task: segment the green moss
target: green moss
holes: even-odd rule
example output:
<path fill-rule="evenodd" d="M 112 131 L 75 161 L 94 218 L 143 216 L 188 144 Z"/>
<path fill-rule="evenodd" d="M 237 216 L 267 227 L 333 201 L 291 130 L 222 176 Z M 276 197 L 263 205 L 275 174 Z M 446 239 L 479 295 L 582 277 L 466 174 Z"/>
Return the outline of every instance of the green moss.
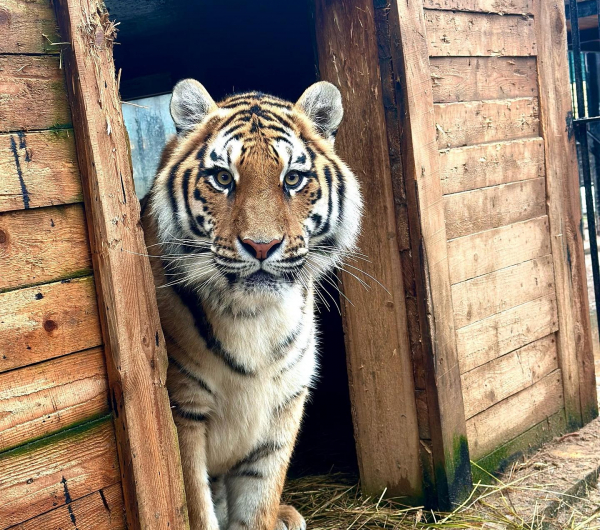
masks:
<path fill-rule="evenodd" d="M 469 454 L 468 443 L 466 436 L 454 436 L 451 451 L 445 451 L 445 465 L 440 464 L 436 465 L 436 482 L 438 494 L 438 509 L 447 510 L 452 510 L 465 499 L 470 493 L 472 488 L 471 471 L 471 466 Z"/>

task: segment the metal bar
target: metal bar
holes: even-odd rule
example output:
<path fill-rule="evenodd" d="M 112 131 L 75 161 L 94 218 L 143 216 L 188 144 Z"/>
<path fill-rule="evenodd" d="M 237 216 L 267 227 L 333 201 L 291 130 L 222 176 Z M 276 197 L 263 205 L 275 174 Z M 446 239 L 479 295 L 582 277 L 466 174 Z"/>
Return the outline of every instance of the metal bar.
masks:
<path fill-rule="evenodd" d="M 598 14 L 598 0 L 586 0 L 578 2 L 578 18 L 584 18 L 589 16 L 593 16 Z M 566 17 L 570 18 L 571 9 L 570 11 L 570 5 L 566 5 Z"/>
<path fill-rule="evenodd" d="M 600 121 L 600 116 L 594 116 L 590 117 L 586 117 L 574 119 L 573 122 L 575 124 L 585 124 L 589 123 L 598 122 Z M 579 107 L 579 103 L 578 101 L 578 105 Z"/>

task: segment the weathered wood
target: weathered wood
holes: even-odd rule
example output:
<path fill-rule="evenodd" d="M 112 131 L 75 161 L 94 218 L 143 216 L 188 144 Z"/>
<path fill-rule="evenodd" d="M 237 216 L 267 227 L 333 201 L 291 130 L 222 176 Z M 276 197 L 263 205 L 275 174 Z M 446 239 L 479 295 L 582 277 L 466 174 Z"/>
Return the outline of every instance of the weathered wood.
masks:
<path fill-rule="evenodd" d="M 553 294 L 523 304 L 470 325 L 457 330 L 457 342 L 461 374 L 467 372 L 494 359 L 554 332 L 558 329 L 558 319 L 555 296 Z"/>
<path fill-rule="evenodd" d="M 450 149 L 440 150 L 440 171 L 443 193 L 448 194 L 501 184 L 541 177 L 545 175 L 543 138 L 533 138 Z"/>
<path fill-rule="evenodd" d="M 60 57 L 48 56 L 28 56 L 14 55 L 0 56 L 0 128 L 0 132 L 37 129 L 57 128 L 70 126 L 71 120 L 65 85 L 64 73 L 60 68 Z M 2 8 L 0 8 L 0 21 L 2 18 Z"/>
<path fill-rule="evenodd" d="M 480 100 L 493 100 L 524 97 L 533 97 L 538 95 L 536 61 L 534 57 L 432 57 L 430 61 L 434 103 L 447 103 Z"/>
<path fill-rule="evenodd" d="M 457 103 L 440 103 L 435 105 L 435 114 L 437 138 L 439 149 L 458 147 L 483 143 L 535 137 L 539 136 L 539 110 L 537 98 L 518 98 L 514 99 Z"/>
<path fill-rule="evenodd" d="M 461 11 L 491 13 L 502 14 L 533 14 L 533 4 L 534 0 L 423 0 L 423 7 L 429 9 L 452 10 Z"/>
<path fill-rule="evenodd" d="M 343 0 L 316 0 L 317 46 L 321 77 L 336 84 L 341 90 L 345 108 L 345 116 L 336 139 L 336 148 L 360 179 L 367 211 L 372 213 L 364 217 L 362 237 L 358 243 L 371 261 L 360 266 L 388 288 L 391 295 L 376 286 L 368 292 L 349 275 L 342 273 L 344 293 L 354 305 L 343 304 L 349 379 L 361 482 L 366 491 L 379 494 L 386 488 L 388 494 L 409 497 L 415 502 L 422 502 L 423 481 L 419 461 L 419 441 L 410 348 L 408 338 L 403 287 L 403 273 L 398 249 L 390 163 L 386 140 L 386 129 L 378 64 L 378 53 L 372 3 L 368 0 L 360 0 L 351 4 Z M 337 69 L 339 62 L 353 65 L 351 69 Z M 351 31 L 352 27 L 360 27 L 362 31 Z"/>
<path fill-rule="evenodd" d="M 0 54 L 8 53 L 15 54 L 59 53 L 59 48 L 50 43 L 60 42 L 55 17 L 50 0 L 4 0 L 0 8 L 0 33 L 2 37 L 0 41 Z"/>
<path fill-rule="evenodd" d="M 509 267 L 457 284 L 452 287 L 452 295 L 454 306 L 455 323 L 458 328 L 474 323 L 487 317 L 528 302 L 554 293 L 555 288 L 552 256 L 548 255 L 543 257 L 532 260 Z"/>
<path fill-rule="evenodd" d="M 119 471 L 112 422 L 103 420 L 97 423 L 74 429 L 23 447 L 0 454 L 0 494 L 3 500 L 0 506 L 0 524 L 2 528 L 19 523 L 119 482 Z"/>
<path fill-rule="evenodd" d="M 465 414 L 468 419 L 512 395 L 531 386 L 554 370 L 558 369 L 558 363 L 555 334 L 552 334 L 470 371 L 462 375 L 462 385 L 464 396 Z"/>
<path fill-rule="evenodd" d="M 0 374 L 0 452 L 82 422 L 105 415 L 109 412 L 108 397 L 108 388 L 104 355 L 101 347 L 70 355 L 54 360 Z"/>
<path fill-rule="evenodd" d="M 26 366 L 70 353 L 95 347 L 102 343 L 95 290 L 92 276 L 79 279 L 53 283 L 25 289 L 21 289 L 0 294 L 0 372 Z"/>
<path fill-rule="evenodd" d="M 547 215 L 529 220 L 451 240 L 448 244 L 448 256 L 451 284 L 457 283 L 516 264 L 549 254 L 551 250 Z"/>
<path fill-rule="evenodd" d="M 533 18 L 517 15 L 507 15 L 501 16 L 492 14 L 455 12 L 447 11 L 425 10 L 426 31 L 430 56 L 535 56 L 537 52 L 536 36 Z"/>
<path fill-rule="evenodd" d="M 107 488 L 91 494 L 67 505 L 58 508 L 11 528 L 10 530 L 51 530 L 74 529 L 76 524 L 77 530 L 126 530 L 122 490 L 120 484 L 116 484 Z"/>
<path fill-rule="evenodd" d="M 445 196 L 443 200 L 446 217 L 447 236 L 451 239 L 541 216 L 546 213 L 546 190 L 544 177 L 530 180 L 485 188 Z"/>
<path fill-rule="evenodd" d="M 112 53 L 112 43 L 115 33 L 102 4 L 97 0 L 59 0 L 55 2 L 62 38 L 72 44 L 63 50 L 63 64 L 66 72 L 91 244 L 93 251 L 95 276 L 106 355 L 111 399 L 116 413 L 115 426 L 128 526 L 129 530 L 185 530 L 188 525 L 178 445 L 165 384 L 167 364 L 166 350 L 160 324 L 151 271 L 146 252 L 132 176 L 126 131 L 123 121 Z"/>
<path fill-rule="evenodd" d="M 71 129 L 34 133 L 17 133 L 0 135 L 0 208 L 0 212 L 29 208 L 83 202 L 80 178 L 76 160 L 74 137 Z"/>
<path fill-rule="evenodd" d="M 68 205 L 68 206 L 0 213 L 0 287 L 0 291 L 77 276 L 88 275 L 91 271 L 91 259 L 83 209 L 81 205 Z"/>
<path fill-rule="evenodd" d="M 564 407 L 562 381 L 560 370 L 555 370 L 533 385 L 506 399 L 466 421 L 469 440 L 469 447 L 474 459 L 481 458 L 495 449 L 500 445 L 509 441 L 559 411 Z"/>

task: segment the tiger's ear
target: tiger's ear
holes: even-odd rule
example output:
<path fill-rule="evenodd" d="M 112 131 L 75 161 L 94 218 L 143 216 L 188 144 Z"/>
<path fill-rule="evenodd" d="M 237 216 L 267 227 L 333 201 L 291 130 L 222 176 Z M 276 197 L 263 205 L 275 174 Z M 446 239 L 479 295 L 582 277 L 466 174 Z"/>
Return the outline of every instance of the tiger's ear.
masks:
<path fill-rule="evenodd" d="M 216 105 L 214 101 L 202 84 L 193 79 L 184 79 L 176 84 L 173 91 L 170 104 L 170 110 L 178 135 L 184 136 L 196 127 Z"/>
<path fill-rule="evenodd" d="M 312 85 L 305 91 L 297 102 L 296 107 L 304 112 L 311 120 L 321 135 L 333 143 L 335 138 L 335 135 L 343 117 L 343 108 L 341 94 L 337 87 L 328 82 L 322 81 Z"/>

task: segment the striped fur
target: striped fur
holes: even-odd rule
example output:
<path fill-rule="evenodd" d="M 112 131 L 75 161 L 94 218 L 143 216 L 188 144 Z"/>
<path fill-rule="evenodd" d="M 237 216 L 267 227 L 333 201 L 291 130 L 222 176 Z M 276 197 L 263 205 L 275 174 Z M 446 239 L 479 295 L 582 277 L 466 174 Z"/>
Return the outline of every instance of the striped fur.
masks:
<path fill-rule="evenodd" d="M 295 105 L 257 92 L 236 95 L 216 104 L 200 84 L 187 79 L 176 86 L 170 108 L 179 133 L 166 149 L 143 218 L 148 248 L 152 257 L 160 313 L 170 360 L 167 383 L 178 433 L 192 530 L 242 529 L 271 530 L 299 530 L 305 528 L 304 520 L 292 507 L 280 505 L 280 496 L 307 395 L 316 375 L 315 283 L 334 268 L 355 244 L 361 215 L 361 195 L 355 176 L 333 151 L 334 135 L 343 113 L 338 89 L 327 83 L 312 85 Z M 262 243 L 282 241 L 263 262 L 251 253 L 244 240 Z M 233 178 L 228 186 L 221 185 L 218 176 L 224 170 Z M 293 187 L 290 172 L 301 178 Z"/>

